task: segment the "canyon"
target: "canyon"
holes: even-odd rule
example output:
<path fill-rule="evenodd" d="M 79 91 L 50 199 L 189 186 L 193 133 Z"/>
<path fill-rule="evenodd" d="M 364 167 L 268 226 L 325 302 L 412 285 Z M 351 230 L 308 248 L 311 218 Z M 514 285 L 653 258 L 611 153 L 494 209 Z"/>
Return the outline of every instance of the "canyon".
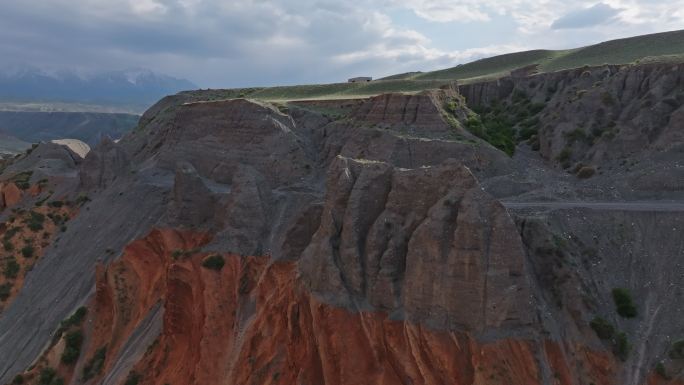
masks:
<path fill-rule="evenodd" d="M 516 75 L 465 84 L 446 80 L 440 87 L 415 93 L 389 93 L 363 98 L 274 102 L 239 97 L 215 100 L 216 90 L 182 92 L 162 99 L 141 117 L 138 127 L 116 142 L 104 139 L 83 158 L 66 147 L 45 142 L 2 165 L 0 177 L 0 234 L 5 242 L 2 264 L 17 261 L 19 273 L 0 281 L 9 291 L 0 308 L 0 383 L 13 384 L 384 384 L 483 384 L 632 385 L 684 384 L 684 325 L 681 320 L 684 268 L 684 90 L 684 63 L 647 63 L 588 67 L 548 73 Z"/>

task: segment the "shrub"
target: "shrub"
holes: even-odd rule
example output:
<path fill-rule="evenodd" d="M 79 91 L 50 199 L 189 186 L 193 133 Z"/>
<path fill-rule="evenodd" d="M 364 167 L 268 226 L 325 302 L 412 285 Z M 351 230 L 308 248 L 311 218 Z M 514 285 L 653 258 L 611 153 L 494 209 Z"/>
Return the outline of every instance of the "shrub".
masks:
<path fill-rule="evenodd" d="M 6 264 L 3 272 L 6 278 L 11 279 L 12 279 L 16 278 L 20 270 L 20 266 L 14 258 L 11 258 Z"/>
<path fill-rule="evenodd" d="M 576 128 L 575 130 L 568 132 L 564 133 L 565 138 L 571 143 L 573 143 L 576 141 L 588 142 L 589 140 L 588 136 L 584 130 L 580 128 Z"/>
<path fill-rule="evenodd" d="M 457 112 L 458 106 L 456 102 L 457 101 L 451 100 L 446 103 L 445 104 L 444 109 L 453 114 Z"/>
<path fill-rule="evenodd" d="M 17 233 L 21 231 L 21 228 L 17 227 L 12 227 L 7 230 L 3 236 L 3 240 L 6 241 L 8 241 L 12 239 Z"/>
<path fill-rule="evenodd" d="M 24 377 L 20 374 L 19 374 L 15 376 L 12 382 L 13 385 L 19 385 L 24 384 Z"/>
<path fill-rule="evenodd" d="M 681 340 L 676 342 L 671 346 L 668 355 L 671 359 L 678 359 L 676 360 L 684 359 L 684 340 Z"/>
<path fill-rule="evenodd" d="M 65 348 L 63 353 L 61 357 L 61 362 L 68 365 L 76 362 L 79 356 L 83 340 L 83 336 L 81 330 L 76 330 L 70 332 L 66 334 L 65 339 Z"/>
<path fill-rule="evenodd" d="M 55 369 L 48 367 L 41 369 L 39 376 L 39 380 L 38 384 L 41 385 L 52 385 L 52 383 L 56 376 L 56 372 Z"/>
<path fill-rule="evenodd" d="M 589 166 L 585 166 L 580 168 L 577 172 L 576 176 L 581 179 L 586 179 L 591 177 L 595 174 L 596 170 L 594 167 Z"/>
<path fill-rule="evenodd" d="M 512 127 L 512 124 L 502 117 L 489 114 L 482 118 L 476 115 L 471 115 L 466 121 L 466 128 L 474 135 L 486 141 L 498 149 L 504 152 L 510 156 L 512 156 L 515 150 L 515 132 Z"/>
<path fill-rule="evenodd" d="M 655 372 L 662 378 L 666 380 L 668 380 L 670 379 L 668 375 L 665 367 L 663 363 L 662 362 L 658 362 L 655 367 Z"/>
<path fill-rule="evenodd" d="M 6 301 L 9 297 L 11 293 L 12 285 L 8 283 L 7 283 L 0 285 L 0 301 Z"/>
<path fill-rule="evenodd" d="M 524 127 L 519 131 L 518 136 L 519 140 L 523 141 L 529 139 L 533 136 L 538 134 L 538 128 L 536 127 Z"/>
<path fill-rule="evenodd" d="M 104 365 L 105 360 L 106 356 L 106 346 L 97 350 L 93 356 L 86 364 L 83 369 L 82 378 L 83 381 L 86 381 L 94 377 L 100 373 Z"/>
<path fill-rule="evenodd" d="M 180 249 L 176 249 L 171 253 L 171 257 L 175 260 L 176 260 L 184 256 L 185 253 L 184 250 Z"/>
<path fill-rule="evenodd" d="M 129 373 L 129 374 L 124 385 L 137 385 L 139 382 L 142 376 L 137 373 L 133 371 Z"/>
<path fill-rule="evenodd" d="M 76 198 L 75 203 L 80 206 L 81 206 L 90 201 L 90 199 L 87 195 L 83 194 L 81 194 Z"/>
<path fill-rule="evenodd" d="M 34 256 L 35 250 L 33 246 L 29 244 L 27 244 L 21 249 L 21 253 L 24 258 L 30 258 Z"/>
<path fill-rule="evenodd" d="M 13 177 L 13 181 L 17 186 L 19 188 L 23 190 L 29 189 L 30 185 L 30 179 L 33 173 L 32 171 L 25 171 L 27 172 L 22 172 L 17 174 Z"/>
<path fill-rule="evenodd" d="M 600 339 L 605 340 L 609 340 L 614 336 L 615 332 L 615 327 L 607 321 L 601 317 L 595 317 L 590 323 L 590 325 Z"/>
<path fill-rule="evenodd" d="M 567 169 L 570 165 L 570 159 L 572 155 L 572 153 L 569 147 L 565 147 L 559 154 L 556 159 L 561 163 L 562 167 Z"/>
<path fill-rule="evenodd" d="M 3 240 L 3 247 L 5 251 L 11 251 L 14 249 L 14 245 L 8 240 Z"/>
<path fill-rule="evenodd" d="M 532 115 L 536 115 L 542 111 L 546 106 L 546 104 L 542 103 L 535 103 L 530 105 L 529 104 L 528 110 Z"/>
<path fill-rule="evenodd" d="M 63 201 L 55 200 L 57 201 L 52 201 L 48 203 L 48 206 L 55 208 L 61 208 L 64 204 L 64 202 Z"/>
<path fill-rule="evenodd" d="M 205 268 L 214 270 L 219 271 L 222 269 L 225 264 L 225 261 L 222 255 L 213 255 L 211 256 L 207 257 L 203 260 L 202 265 Z"/>
<path fill-rule="evenodd" d="M 612 292 L 613 299 L 616 306 L 617 313 L 624 318 L 633 318 L 637 316 L 637 309 L 632 300 L 630 293 L 627 289 L 621 288 L 615 288 Z"/>
<path fill-rule="evenodd" d="M 617 334 L 615 345 L 615 353 L 619 359 L 625 362 L 630 352 L 631 347 L 628 341 L 627 336 L 624 332 Z"/>
<path fill-rule="evenodd" d="M 29 214 L 29 218 L 27 222 L 29 229 L 35 232 L 43 229 L 43 224 L 45 219 L 45 215 L 38 213 L 32 210 Z"/>
<path fill-rule="evenodd" d="M 512 97 L 512 101 L 515 103 L 520 103 L 525 101 L 528 100 L 527 94 L 524 91 L 518 90 L 517 89 L 513 92 Z"/>
<path fill-rule="evenodd" d="M 37 207 L 41 207 L 47 200 L 48 198 L 49 200 L 49 196 L 47 197 L 45 197 L 45 198 L 35 202 L 35 206 Z"/>
<path fill-rule="evenodd" d="M 72 315 L 61 322 L 61 327 L 66 328 L 74 326 L 80 325 L 84 319 L 87 313 L 87 308 L 82 306 L 77 309 Z"/>

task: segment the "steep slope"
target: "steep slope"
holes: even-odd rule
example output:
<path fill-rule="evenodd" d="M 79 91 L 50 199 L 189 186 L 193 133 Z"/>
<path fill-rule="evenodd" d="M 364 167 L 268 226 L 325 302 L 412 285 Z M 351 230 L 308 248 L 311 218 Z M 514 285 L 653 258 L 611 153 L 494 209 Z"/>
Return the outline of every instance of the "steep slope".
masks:
<path fill-rule="evenodd" d="M 609 41 L 575 49 L 563 50 L 533 50 L 500 55 L 475 61 L 470 63 L 447 69 L 416 74 L 410 78 L 418 80 L 426 80 L 449 79 L 454 80 L 505 76 L 520 68 L 534 66 L 538 72 L 551 72 L 589 66 L 597 66 L 611 64 L 630 64 L 647 58 L 651 60 L 670 60 L 672 56 L 679 56 L 680 62 L 684 54 L 684 30 L 638 36 Z"/>
<path fill-rule="evenodd" d="M 638 66 L 601 66 L 526 77 L 507 77 L 499 80 L 458 87 L 470 106 L 480 114 L 469 121 L 469 129 L 499 132 L 501 122 L 514 129 L 505 132 L 511 141 L 526 142 L 545 159 L 583 178 L 596 174 L 605 176 L 605 182 L 595 194 L 637 198 L 657 197 L 680 198 L 684 179 L 682 168 L 684 100 L 684 64 L 647 64 Z"/>
<path fill-rule="evenodd" d="M 2 174 L 4 200 L 13 206 L 0 212 L 0 221 L 35 206 L 42 196 L 17 195 L 17 176 L 30 169 L 29 184 L 44 182 L 55 197 L 79 204 L 65 231 L 47 245 L 0 318 L 0 383 L 10 383 L 18 374 L 24 383 L 113 384 L 413 384 L 635 384 L 681 383 L 684 365 L 676 346 L 684 336 L 678 308 L 684 266 L 680 233 L 684 212 L 622 206 L 615 209 L 538 207 L 533 199 L 607 197 L 600 189 L 613 181 L 609 174 L 581 180 L 563 170 L 551 152 L 534 153 L 525 142 L 518 145 L 513 158 L 478 137 L 472 122 L 493 103 L 514 102 L 514 90 L 558 85 L 550 100 L 561 97 L 606 68 L 502 80 L 457 89 L 452 85 L 415 94 L 386 94 L 364 99 L 304 101 L 276 105 L 247 99 L 201 100 L 212 92 L 187 93 L 164 98 L 141 118 L 138 128 L 118 142 L 102 141 L 82 161 L 62 146 L 44 143 L 13 161 Z M 612 77 L 595 86 L 605 92 L 636 76 L 638 93 L 622 88 L 616 110 L 625 111 L 624 125 L 636 116 L 650 117 L 635 99 L 646 94 L 656 104 L 671 98 L 670 82 L 680 75 L 673 66 L 648 65 L 624 69 L 607 67 Z M 653 120 L 641 134 L 657 142 L 673 120 Z M 681 137 L 671 135 L 661 165 L 672 165 Z M 540 104 L 541 94 L 531 92 L 519 101 L 517 105 Z M 551 136 L 564 125 L 550 123 L 536 134 Z M 621 137 L 604 138 L 607 150 L 621 146 Z M 564 107 L 558 106 L 559 119 L 576 118 Z M 632 192 L 616 183 L 618 196 L 631 197 Z M 681 197 L 684 189 L 675 186 L 668 193 Z M 664 175 L 677 175 L 675 166 L 663 169 Z M 618 308 L 612 299 L 614 288 L 619 295 Z M 551 116 L 552 109 L 536 112 Z"/>

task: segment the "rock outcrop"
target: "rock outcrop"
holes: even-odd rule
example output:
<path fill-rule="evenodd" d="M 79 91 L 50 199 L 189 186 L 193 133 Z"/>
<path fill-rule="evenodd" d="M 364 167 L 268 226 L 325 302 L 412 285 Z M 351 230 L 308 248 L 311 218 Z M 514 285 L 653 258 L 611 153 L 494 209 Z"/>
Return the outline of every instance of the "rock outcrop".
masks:
<path fill-rule="evenodd" d="M 629 157 L 633 160 L 640 155 L 649 155 L 655 152 L 672 152 L 681 153 L 683 134 L 681 128 L 684 123 L 684 93 L 681 88 L 684 81 L 684 64 L 647 64 L 638 66 L 623 66 L 609 65 L 598 67 L 588 67 L 524 77 L 510 77 L 488 82 L 465 85 L 458 87 L 470 106 L 476 108 L 487 108 L 495 105 L 510 104 L 517 98 L 526 98 L 543 106 L 537 123 L 539 152 L 545 159 L 588 163 L 598 165 L 614 162 L 618 163 Z"/>
<path fill-rule="evenodd" d="M 479 332 L 492 328 L 504 329 L 508 324 L 520 327 L 532 323 L 533 302 L 524 270 L 524 252 L 517 230 L 503 207 L 482 191 L 471 172 L 456 162 L 410 170 L 395 169 L 385 163 L 351 160 L 339 157 L 328 172 L 327 193 L 319 228 L 304 251 L 299 264 L 304 278 L 313 291 L 332 301 L 351 307 L 371 306 L 438 329 L 460 329 Z"/>

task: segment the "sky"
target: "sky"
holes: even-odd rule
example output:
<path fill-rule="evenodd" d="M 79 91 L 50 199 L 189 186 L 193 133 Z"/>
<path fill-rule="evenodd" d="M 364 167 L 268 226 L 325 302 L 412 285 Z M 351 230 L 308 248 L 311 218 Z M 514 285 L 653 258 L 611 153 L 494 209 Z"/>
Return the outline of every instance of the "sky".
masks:
<path fill-rule="evenodd" d="M 572 48 L 612 39 L 684 28 L 684 0 L 605 0 L 601 1 L 565 0 L 284 0 L 0 0 L 0 66 L 29 65 L 47 69 L 72 69 L 84 73 L 131 68 L 143 68 L 189 80 L 204 88 L 260 86 L 339 82 L 353 76 L 379 77 L 398 73 L 439 69 L 493 55 L 536 48 L 557 49 Z"/>

